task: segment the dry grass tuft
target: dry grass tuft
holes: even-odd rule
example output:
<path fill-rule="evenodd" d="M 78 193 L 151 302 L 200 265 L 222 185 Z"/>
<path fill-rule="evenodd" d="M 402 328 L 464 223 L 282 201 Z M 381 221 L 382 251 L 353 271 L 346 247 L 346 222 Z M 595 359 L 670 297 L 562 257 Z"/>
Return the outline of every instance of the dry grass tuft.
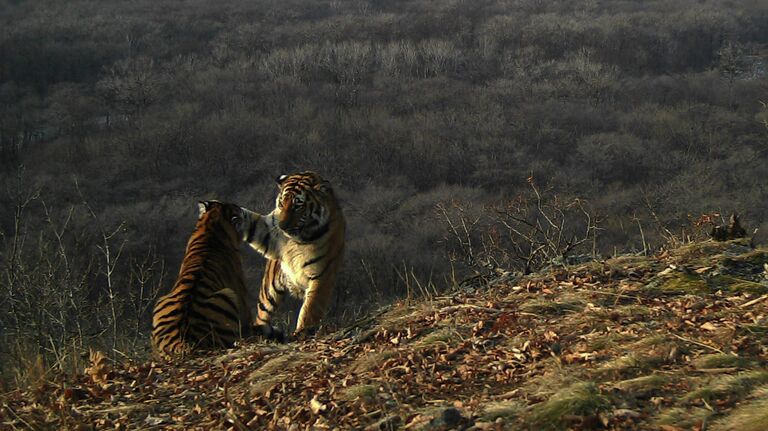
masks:
<path fill-rule="evenodd" d="M 461 335 L 456 328 L 447 327 L 443 327 L 437 329 L 416 341 L 414 344 L 414 348 L 428 348 L 440 345 L 452 347 L 458 344 L 462 339 Z"/>
<path fill-rule="evenodd" d="M 349 387 L 340 392 L 342 398 L 348 401 L 360 400 L 366 402 L 371 402 L 375 399 L 377 392 L 377 388 L 375 385 L 365 384 L 362 384 Z"/>
<path fill-rule="evenodd" d="M 618 357 L 605 363 L 595 371 L 596 375 L 608 377 L 621 378 L 646 374 L 651 371 L 664 364 L 669 363 L 674 360 L 679 350 L 677 343 L 669 341 L 663 337 L 651 337 L 637 341 L 626 348 L 629 353 L 622 356 Z"/>
<path fill-rule="evenodd" d="M 712 378 L 708 384 L 687 394 L 684 398 L 685 401 L 694 402 L 701 400 L 708 402 L 716 400 L 721 402 L 725 400 L 739 398 L 750 392 L 755 386 L 768 383 L 768 371 L 751 371 L 740 373 L 735 375 L 719 376 Z"/>
<path fill-rule="evenodd" d="M 655 423 L 658 427 L 663 425 L 676 427 L 679 429 L 691 429 L 704 423 L 714 414 L 711 410 L 705 408 L 693 407 L 687 408 L 675 407 L 662 411 L 656 418 Z"/>
<path fill-rule="evenodd" d="M 393 350 L 386 350 L 379 352 L 374 352 L 363 355 L 355 360 L 350 367 L 350 370 L 354 372 L 365 372 L 377 369 L 381 364 L 383 362 L 397 355 L 397 351 Z"/>
<path fill-rule="evenodd" d="M 500 418 L 504 419 L 506 422 L 521 417 L 524 413 L 526 408 L 524 403 L 517 401 L 501 401 L 499 402 L 493 402 L 485 405 L 480 416 L 480 421 L 485 422 L 493 422 Z"/>
<path fill-rule="evenodd" d="M 734 367 L 741 368 L 746 368 L 754 364 L 754 362 L 749 361 L 744 358 L 730 354 L 709 354 L 707 355 L 703 355 L 695 359 L 692 364 L 698 369 L 707 369 L 730 368 Z"/>
<path fill-rule="evenodd" d="M 670 381 L 669 377 L 660 375 L 654 374 L 621 381 L 617 382 L 614 387 L 634 397 L 646 397 L 660 389 Z"/>
<path fill-rule="evenodd" d="M 610 406 L 608 399 L 602 395 L 596 385 L 591 382 L 580 382 L 569 386 L 557 392 L 547 401 L 534 405 L 525 416 L 526 422 L 537 427 L 547 429 L 562 429 L 565 425 L 565 418 L 573 416 L 593 416 L 606 409 Z"/>
<path fill-rule="evenodd" d="M 732 411 L 730 415 L 715 422 L 711 429 L 714 431 L 761 431 L 768 430 L 768 387 L 764 386 L 756 391 L 756 398 L 741 405 Z"/>
<path fill-rule="evenodd" d="M 584 309 L 584 304 L 576 302 L 561 302 L 551 301 L 544 299 L 533 299 L 519 306 L 521 311 L 533 314 L 545 316 L 553 316 L 562 315 L 571 312 L 578 312 Z"/>
<path fill-rule="evenodd" d="M 254 371 L 248 376 L 251 392 L 255 394 L 263 394 L 268 391 L 278 383 L 283 381 L 297 367 L 312 360 L 312 355 L 307 353 L 292 352 L 284 354 L 271 359 L 264 363 L 261 367 Z"/>

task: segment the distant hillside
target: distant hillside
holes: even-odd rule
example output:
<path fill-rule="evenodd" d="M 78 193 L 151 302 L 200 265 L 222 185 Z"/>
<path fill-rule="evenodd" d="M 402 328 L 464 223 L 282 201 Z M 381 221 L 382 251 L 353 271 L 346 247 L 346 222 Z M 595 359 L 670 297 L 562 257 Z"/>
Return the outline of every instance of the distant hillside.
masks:
<path fill-rule="evenodd" d="M 768 261 L 768 248 L 753 248 L 744 241 L 695 243 L 650 257 L 625 256 L 568 267 L 555 267 L 520 279 L 502 278 L 466 286 L 451 295 L 391 306 L 351 326 L 308 341 L 280 345 L 251 342 L 220 355 L 203 356 L 175 364 L 143 363 L 110 363 L 96 356 L 85 373 L 74 377 L 56 376 L 29 390 L 3 394 L 0 412 L 1 428 L 69 429 L 114 428 L 127 429 L 308 429 L 310 425 L 317 429 L 543 429 L 768 430 L 768 282 L 764 264 Z"/>

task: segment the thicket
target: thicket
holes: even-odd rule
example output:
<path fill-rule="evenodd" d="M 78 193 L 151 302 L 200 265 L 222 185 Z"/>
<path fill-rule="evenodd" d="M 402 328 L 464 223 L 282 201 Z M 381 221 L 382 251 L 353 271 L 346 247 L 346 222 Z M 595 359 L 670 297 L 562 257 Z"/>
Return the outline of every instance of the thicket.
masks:
<path fill-rule="evenodd" d="M 595 2 L 586 0 L 361 1 L 236 0 L 228 1 L 0 1 L 0 267 L 0 352 L 5 374 L 39 356 L 40 370 L 70 362 L 93 343 L 128 356 L 145 350 L 152 301 L 170 286 L 195 220 L 195 202 L 203 197 L 230 200 L 264 213 L 270 209 L 276 188 L 272 179 L 281 173 L 313 169 L 333 181 L 348 219 L 347 253 L 334 315 L 346 319 L 393 297 L 442 289 L 479 270 L 528 271 L 572 255 L 648 250 L 673 237 L 685 239 L 690 220 L 704 213 L 738 211 L 749 228 L 765 228 L 767 200 L 768 101 L 768 6 L 758 1 L 681 0 Z M 261 259 L 247 256 L 249 285 L 258 290 Z"/>

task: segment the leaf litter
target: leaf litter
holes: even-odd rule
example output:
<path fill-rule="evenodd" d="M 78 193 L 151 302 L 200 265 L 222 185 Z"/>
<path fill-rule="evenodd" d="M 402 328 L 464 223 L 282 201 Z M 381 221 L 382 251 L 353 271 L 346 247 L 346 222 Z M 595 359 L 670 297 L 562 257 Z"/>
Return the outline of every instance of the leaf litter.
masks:
<path fill-rule="evenodd" d="M 133 361 L 111 362 L 100 352 L 91 352 L 89 366 L 79 375 L 58 375 L 35 386 L 0 395 L 0 429 L 255 429 L 278 430 L 331 429 L 410 429 L 433 430 L 464 429 L 604 429 L 613 430 L 754 429 L 767 423 L 765 408 L 768 402 L 768 302 L 761 299 L 768 289 L 764 266 L 768 261 L 768 249 L 753 249 L 742 241 L 717 243 L 709 241 L 650 256 L 625 256 L 568 267 L 555 267 L 521 278 L 503 280 L 472 291 L 458 291 L 419 303 L 396 303 L 353 326 L 318 335 L 315 339 L 281 345 L 246 339 L 239 347 L 223 352 L 210 352 L 172 362 Z"/>

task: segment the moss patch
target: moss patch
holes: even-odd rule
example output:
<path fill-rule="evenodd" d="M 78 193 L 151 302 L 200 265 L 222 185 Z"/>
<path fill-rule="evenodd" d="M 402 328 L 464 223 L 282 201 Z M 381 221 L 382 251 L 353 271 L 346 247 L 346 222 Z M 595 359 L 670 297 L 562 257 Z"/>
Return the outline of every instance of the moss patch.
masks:
<path fill-rule="evenodd" d="M 764 263 L 768 263 L 768 249 L 761 248 L 753 250 L 741 254 L 723 259 L 721 263 L 724 267 L 740 267 L 746 265 L 757 267 L 761 267 Z"/>
<path fill-rule="evenodd" d="M 768 291 L 768 286 L 764 285 L 764 284 L 727 275 L 720 275 L 712 279 L 713 287 L 736 293 L 747 293 L 762 294 Z"/>
<path fill-rule="evenodd" d="M 698 275 L 680 271 L 676 271 L 665 276 L 658 284 L 658 289 L 666 293 L 691 294 L 705 294 L 712 293 L 713 291 L 705 280 Z"/>

